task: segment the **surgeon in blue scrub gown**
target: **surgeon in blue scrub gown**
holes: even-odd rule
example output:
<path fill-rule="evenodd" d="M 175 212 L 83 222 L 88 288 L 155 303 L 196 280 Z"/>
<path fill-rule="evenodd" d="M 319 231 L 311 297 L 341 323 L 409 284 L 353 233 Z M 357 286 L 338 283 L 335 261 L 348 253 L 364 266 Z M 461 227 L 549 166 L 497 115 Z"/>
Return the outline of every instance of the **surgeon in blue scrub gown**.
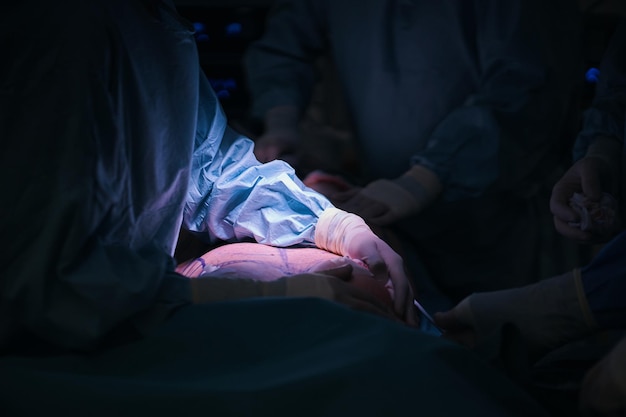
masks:
<path fill-rule="evenodd" d="M 427 273 L 448 296 L 456 300 L 476 290 L 491 290 L 532 282 L 548 272 L 539 267 L 550 265 L 539 256 L 552 246 L 552 229 L 541 225 L 551 223 L 546 203 L 563 154 L 564 142 L 559 137 L 571 126 L 575 89 L 582 76 L 577 48 L 576 1 L 424 0 L 279 0 L 270 14 L 265 35 L 248 49 L 247 63 L 254 115 L 265 122 L 265 132 L 258 138 L 255 152 L 262 162 L 278 158 L 300 146 L 299 122 L 310 101 L 316 77 L 316 59 L 326 54 L 331 56 L 353 128 L 362 171 L 350 174 L 358 179 L 353 190 L 329 196 L 332 202 L 346 210 L 357 213 L 372 224 L 390 227 L 407 242 L 411 242 Z"/>
<path fill-rule="evenodd" d="M 191 26 L 178 16 L 171 1 L 127 0 L 45 2 L 33 0 L 13 4 L 1 14 L 0 118 L 2 182 L 0 308 L 0 413 L 9 416 L 53 414 L 66 416 L 279 415 L 406 415 L 410 412 L 450 416 L 457 403 L 471 408 L 465 415 L 542 415 L 537 405 L 511 382 L 465 349 L 418 331 L 412 313 L 412 296 L 400 257 L 370 231 L 361 218 L 334 208 L 324 197 L 303 186 L 285 162 L 260 163 L 252 156 L 252 142 L 229 129 L 215 96 L 200 70 Z M 268 245 L 312 245 L 365 262 L 374 275 L 391 276 L 395 293 L 394 311 L 341 280 L 349 278 L 349 266 L 322 273 L 297 275 L 267 283 L 207 275 L 192 281 L 174 272 L 172 254 L 180 225 L 216 241 L 254 240 Z M 453 394 L 455 401 L 433 401 L 434 396 Z"/>

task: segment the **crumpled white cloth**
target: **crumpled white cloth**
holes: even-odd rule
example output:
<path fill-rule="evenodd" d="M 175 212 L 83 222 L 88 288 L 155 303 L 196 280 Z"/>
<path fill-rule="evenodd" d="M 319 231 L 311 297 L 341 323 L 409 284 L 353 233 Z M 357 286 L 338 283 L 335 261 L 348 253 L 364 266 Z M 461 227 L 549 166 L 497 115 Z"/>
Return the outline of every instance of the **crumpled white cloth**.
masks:
<path fill-rule="evenodd" d="M 604 236 L 613 235 L 619 228 L 620 221 L 617 212 L 618 204 L 616 199 L 610 193 L 603 193 L 599 202 L 594 202 L 582 193 L 574 193 L 569 202 L 570 206 L 580 215 L 580 222 L 570 222 L 570 226 L 579 227 L 581 231 L 586 231 Z"/>

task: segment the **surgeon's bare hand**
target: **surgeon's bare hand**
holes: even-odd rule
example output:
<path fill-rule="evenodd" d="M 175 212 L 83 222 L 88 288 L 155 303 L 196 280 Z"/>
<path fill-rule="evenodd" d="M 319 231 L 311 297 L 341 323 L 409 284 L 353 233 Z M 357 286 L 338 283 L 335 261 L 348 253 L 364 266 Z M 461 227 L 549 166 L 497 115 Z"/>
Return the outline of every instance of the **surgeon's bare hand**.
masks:
<path fill-rule="evenodd" d="M 276 281 L 266 283 L 269 295 L 282 295 L 290 297 L 319 297 L 340 303 L 357 310 L 375 314 L 394 320 L 399 320 L 392 308 L 373 295 L 349 283 L 352 278 L 352 265 L 346 264 L 326 270 L 284 277 Z"/>
<path fill-rule="evenodd" d="M 605 241 L 606 239 L 572 225 L 581 220 L 579 214 L 570 207 L 569 201 L 575 193 L 582 193 L 592 201 L 597 202 L 601 200 L 603 189 L 603 183 L 610 182 L 610 168 L 602 159 L 594 157 L 586 157 L 573 164 L 553 188 L 550 203 L 550 209 L 553 214 L 555 227 L 558 232 L 564 236 L 579 242 L 590 243 Z"/>

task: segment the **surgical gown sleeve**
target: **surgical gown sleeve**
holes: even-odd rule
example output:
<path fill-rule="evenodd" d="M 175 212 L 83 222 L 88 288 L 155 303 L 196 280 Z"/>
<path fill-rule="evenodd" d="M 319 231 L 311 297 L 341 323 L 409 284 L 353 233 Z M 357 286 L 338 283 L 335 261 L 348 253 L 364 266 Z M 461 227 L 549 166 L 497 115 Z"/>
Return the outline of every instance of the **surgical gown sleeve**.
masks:
<path fill-rule="evenodd" d="M 610 137 L 618 140 L 623 143 L 626 126 L 626 19 L 621 19 L 611 39 L 608 47 L 603 57 L 600 69 L 600 75 L 592 105 L 584 114 L 584 123 L 583 128 L 577 138 L 574 150 L 574 159 L 577 160 L 583 157 L 594 138 L 599 137 Z"/>
<path fill-rule="evenodd" d="M 489 190 L 519 192 L 526 182 L 539 180 L 554 163 L 545 159 L 558 147 L 558 128 L 562 122 L 569 97 L 567 89 L 561 89 L 558 83 L 573 85 L 573 59 L 563 54 L 558 56 L 563 70 L 558 76 L 551 58 L 559 53 L 555 47 L 555 39 L 551 39 L 544 30 L 548 23 L 542 20 L 545 7 L 534 0 L 499 1 L 479 0 L 474 2 L 477 34 L 474 45 L 468 47 L 468 54 L 474 47 L 480 73 L 479 89 L 467 97 L 464 103 L 446 116 L 433 131 L 425 149 L 414 156 L 412 162 L 427 167 L 436 173 L 444 184 L 443 198 L 450 201 L 479 196 Z M 561 46 L 561 52 L 566 53 L 566 44 Z M 562 19 L 566 19 L 564 7 Z"/>
<path fill-rule="evenodd" d="M 315 226 L 321 213 L 332 204 L 320 194 L 304 186 L 296 176 L 292 167 L 282 161 L 260 164 L 253 155 L 253 142 L 227 126 L 226 119 L 213 91 L 204 76 L 200 77 L 200 102 L 189 189 L 184 215 L 184 224 L 190 230 L 208 236 L 209 240 L 237 241 L 251 239 L 261 243 L 277 246 L 287 246 L 303 243 L 313 244 L 314 240 Z"/>

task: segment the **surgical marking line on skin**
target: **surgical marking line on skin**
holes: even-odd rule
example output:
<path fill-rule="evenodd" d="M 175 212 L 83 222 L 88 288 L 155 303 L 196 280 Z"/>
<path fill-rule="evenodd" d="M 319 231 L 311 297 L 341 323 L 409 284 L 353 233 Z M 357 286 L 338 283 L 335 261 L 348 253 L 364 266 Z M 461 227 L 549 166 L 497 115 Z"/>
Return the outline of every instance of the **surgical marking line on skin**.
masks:
<path fill-rule="evenodd" d="M 283 248 L 279 248 L 279 252 L 281 259 L 286 267 L 287 267 L 287 273 L 292 275 L 291 266 L 288 259 L 287 251 Z"/>
<path fill-rule="evenodd" d="M 269 265 L 265 262 L 261 260 L 249 260 L 239 259 L 237 260 L 232 260 L 221 262 L 216 264 L 212 264 L 212 265 L 218 268 L 239 264 L 253 264 L 257 265 L 268 266 Z M 282 268 L 278 268 L 276 269 L 280 269 Z M 282 266 L 284 265 L 279 265 Z"/>

